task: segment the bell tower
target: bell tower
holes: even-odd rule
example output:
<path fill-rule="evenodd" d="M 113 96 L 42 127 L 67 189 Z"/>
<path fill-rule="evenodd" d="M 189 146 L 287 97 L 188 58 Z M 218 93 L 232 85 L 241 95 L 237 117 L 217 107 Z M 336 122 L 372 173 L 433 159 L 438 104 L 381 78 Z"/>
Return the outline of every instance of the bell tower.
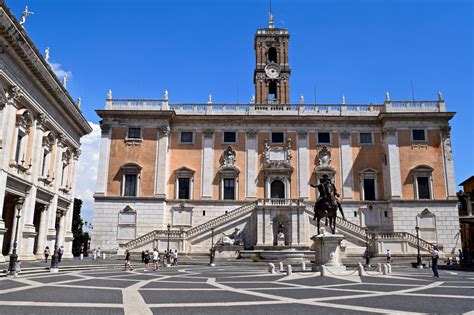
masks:
<path fill-rule="evenodd" d="M 288 46 L 290 37 L 287 29 L 275 28 L 272 14 L 270 11 L 269 16 L 268 28 L 257 29 L 254 41 L 254 47 L 256 55 L 256 64 L 254 72 L 255 98 L 255 104 L 287 104 L 290 102 L 289 85 L 289 80 L 291 72 L 288 62 Z"/>

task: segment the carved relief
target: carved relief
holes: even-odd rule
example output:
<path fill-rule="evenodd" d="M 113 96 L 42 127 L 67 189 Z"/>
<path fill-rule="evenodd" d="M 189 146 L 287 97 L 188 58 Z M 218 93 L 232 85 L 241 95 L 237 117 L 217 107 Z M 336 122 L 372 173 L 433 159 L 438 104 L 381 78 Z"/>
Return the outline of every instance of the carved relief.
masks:
<path fill-rule="evenodd" d="M 248 138 L 255 138 L 258 132 L 259 131 L 253 130 L 248 130 L 246 133 Z"/>
<path fill-rule="evenodd" d="M 159 126 L 158 128 L 159 134 L 159 138 L 166 137 L 168 137 L 170 133 L 170 129 L 169 126 L 163 125 L 164 126 Z"/>
<path fill-rule="evenodd" d="M 236 158 L 236 153 L 232 148 L 231 146 L 228 146 L 223 153 L 223 165 L 226 166 L 232 166 L 235 164 Z"/>
<path fill-rule="evenodd" d="M 204 130 L 203 129 L 203 134 L 205 138 L 209 138 L 213 136 L 214 132 L 214 130 L 208 129 Z"/>
<path fill-rule="evenodd" d="M 36 119 L 36 125 L 38 129 L 43 129 L 44 131 L 45 125 L 47 122 L 48 121 L 45 114 L 39 114 Z"/>
<path fill-rule="evenodd" d="M 301 138 L 306 138 L 308 133 L 307 131 L 303 130 L 298 130 L 297 133 L 298 137 Z"/>
<path fill-rule="evenodd" d="M 345 130 L 339 133 L 341 139 L 349 139 L 351 135 L 351 133 L 349 131 Z"/>
<path fill-rule="evenodd" d="M 330 166 L 331 160 L 331 153 L 329 149 L 325 146 L 323 146 L 321 150 L 318 153 L 318 158 L 319 166 L 325 167 Z"/>
<path fill-rule="evenodd" d="M 76 148 L 75 147 L 72 151 L 72 155 L 74 160 L 77 161 L 78 161 L 79 158 L 81 154 L 82 153 L 80 149 Z"/>
<path fill-rule="evenodd" d="M 42 141 L 42 145 L 50 150 L 51 150 L 54 144 L 54 139 L 55 141 L 54 134 L 50 131 L 48 131 L 43 137 Z"/>
<path fill-rule="evenodd" d="M 395 136 L 396 134 L 396 130 L 397 132 L 396 128 L 392 127 L 388 127 L 383 129 L 384 134 L 388 136 Z"/>
<path fill-rule="evenodd" d="M 63 147 L 67 146 L 66 145 L 66 138 L 64 134 L 59 134 L 57 137 L 57 142 L 58 146 Z"/>
<path fill-rule="evenodd" d="M 27 132 L 25 133 L 29 133 L 29 130 L 33 123 L 33 118 L 31 114 L 28 110 L 24 109 L 22 110 L 21 110 L 17 113 L 16 122 L 16 126 L 21 127 Z"/>

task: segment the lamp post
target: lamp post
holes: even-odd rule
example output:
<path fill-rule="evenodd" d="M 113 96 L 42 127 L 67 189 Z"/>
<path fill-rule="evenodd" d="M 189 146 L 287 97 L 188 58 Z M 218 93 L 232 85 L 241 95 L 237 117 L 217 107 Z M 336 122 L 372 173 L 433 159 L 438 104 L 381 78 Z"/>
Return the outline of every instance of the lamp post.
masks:
<path fill-rule="evenodd" d="M 417 265 L 416 263 L 417 268 L 423 268 L 422 264 L 422 260 L 420 252 L 420 243 L 419 232 L 419 228 L 418 223 L 415 227 L 417 239 Z"/>
<path fill-rule="evenodd" d="M 365 228 L 366 238 L 366 266 L 369 266 L 370 264 L 369 247 L 369 229 L 367 228 Z"/>
<path fill-rule="evenodd" d="M 170 234 L 171 224 L 168 223 L 167 226 L 167 253 L 165 259 L 166 259 L 166 263 L 165 266 L 167 267 L 171 266 L 169 265 L 170 249 L 169 245 L 170 241 Z"/>
<path fill-rule="evenodd" d="M 214 235 L 214 228 L 211 228 L 211 242 L 210 257 L 210 261 L 209 266 L 214 267 L 215 265 L 214 261 L 215 255 L 215 251 L 213 239 Z"/>
<path fill-rule="evenodd" d="M 16 219 L 17 219 L 13 246 L 12 253 L 10 256 L 9 271 L 9 275 L 12 276 L 17 276 L 17 263 L 18 257 L 16 253 L 17 243 L 18 233 L 19 223 L 20 217 L 21 219 L 20 213 L 24 203 L 24 197 L 20 197 L 17 201 L 15 205 L 16 210 L 17 208 L 17 212 Z"/>
<path fill-rule="evenodd" d="M 55 240 L 54 247 L 53 256 L 52 254 L 51 261 L 50 272 L 58 272 L 58 257 L 57 253 L 58 247 L 58 242 L 59 234 L 60 224 L 62 213 L 63 212 L 59 211 L 58 210 L 57 215 L 59 219 L 56 228 Z"/>

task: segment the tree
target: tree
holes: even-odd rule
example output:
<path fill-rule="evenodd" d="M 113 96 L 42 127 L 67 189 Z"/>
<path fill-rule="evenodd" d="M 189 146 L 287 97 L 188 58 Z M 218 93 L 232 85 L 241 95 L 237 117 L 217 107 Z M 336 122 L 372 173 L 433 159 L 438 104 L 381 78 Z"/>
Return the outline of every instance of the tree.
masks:
<path fill-rule="evenodd" d="M 82 200 L 75 198 L 74 200 L 72 225 L 73 241 L 72 252 L 74 256 L 79 256 L 81 252 L 81 247 L 87 246 L 88 238 L 88 233 L 83 233 L 83 221 L 81 216 Z"/>

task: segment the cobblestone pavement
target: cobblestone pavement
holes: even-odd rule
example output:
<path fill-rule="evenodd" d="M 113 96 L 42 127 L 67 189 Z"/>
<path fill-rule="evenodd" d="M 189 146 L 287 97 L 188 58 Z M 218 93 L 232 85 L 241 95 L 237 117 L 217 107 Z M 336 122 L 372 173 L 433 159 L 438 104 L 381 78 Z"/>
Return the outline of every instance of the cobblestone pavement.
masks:
<path fill-rule="evenodd" d="M 317 273 L 295 273 L 289 277 L 284 274 L 270 274 L 261 266 L 250 267 L 238 266 L 215 267 L 199 266 L 180 266 L 162 270 L 145 272 L 142 268 L 131 271 L 113 270 L 81 271 L 0 279 L 0 314 L 185 314 L 312 314 L 413 313 L 474 313 L 474 272 L 442 272 L 439 279 L 433 279 L 429 270 L 395 269 L 391 276 L 370 276 L 360 277 L 348 270 L 345 276 L 320 277 Z"/>

